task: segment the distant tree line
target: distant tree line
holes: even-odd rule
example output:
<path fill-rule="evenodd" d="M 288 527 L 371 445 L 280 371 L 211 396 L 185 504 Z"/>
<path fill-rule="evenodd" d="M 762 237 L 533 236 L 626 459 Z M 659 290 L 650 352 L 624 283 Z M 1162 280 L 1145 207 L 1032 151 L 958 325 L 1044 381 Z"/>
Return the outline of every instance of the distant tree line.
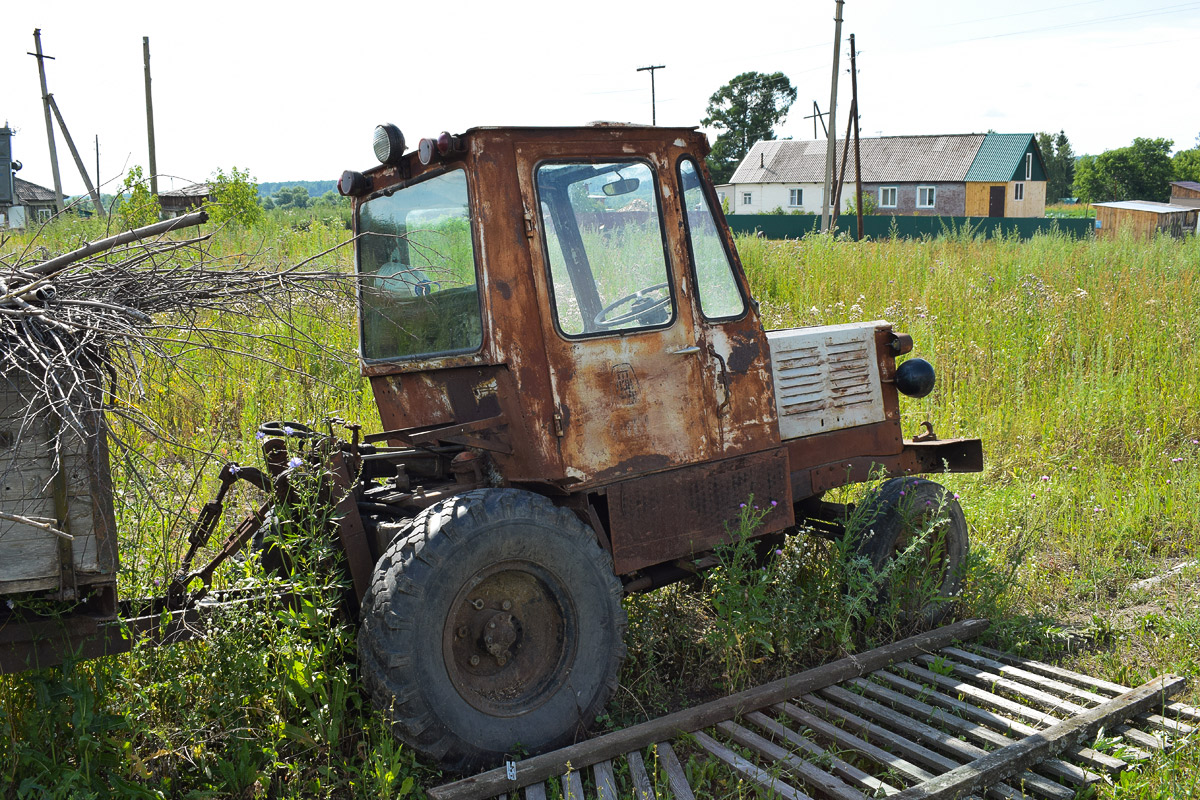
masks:
<path fill-rule="evenodd" d="M 1080 200 L 1088 203 L 1133 200 L 1144 200 L 1162 202 L 1169 200 L 1171 181 L 1200 181 L 1200 134 L 1194 147 L 1171 154 L 1174 144 L 1174 140 L 1162 138 L 1135 138 L 1131 145 L 1106 151 L 1098 155 L 1084 155 L 1075 162 L 1073 191 Z"/>

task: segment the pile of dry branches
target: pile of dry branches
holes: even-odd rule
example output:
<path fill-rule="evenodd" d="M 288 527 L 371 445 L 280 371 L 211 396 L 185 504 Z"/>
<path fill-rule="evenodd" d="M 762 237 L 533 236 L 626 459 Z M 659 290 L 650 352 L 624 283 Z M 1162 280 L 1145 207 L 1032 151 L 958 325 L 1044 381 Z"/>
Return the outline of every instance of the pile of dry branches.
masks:
<path fill-rule="evenodd" d="M 0 367 L 7 392 L 19 391 L 25 406 L 20 416 L 29 421 L 54 417 L 60 430 L 73 430 L 85 435 L 94 422 L 88 421 L 102 405 L 126 414 L 137 405 L 120 402 L 120 387 L 140 387 L 140 371 L 147 358 L 173 358 L 183 349 L 201 347 L 230 348 L 226 329 L 208 339 L 202 317 L 210 310 L 263 317 L 302 300 L 314 305 L 352 289 L 351 276 L 337 272 L 302 269 L 311 260 L 286 269 L 258 269 L 252 257 L 216 258 L 207 247 L 208 236 L 168 239 L 168 233 L 200 224 L 207 218 L 202 211 L 91 243 L 47 261 L 29 251 L 0 253 Z"/>

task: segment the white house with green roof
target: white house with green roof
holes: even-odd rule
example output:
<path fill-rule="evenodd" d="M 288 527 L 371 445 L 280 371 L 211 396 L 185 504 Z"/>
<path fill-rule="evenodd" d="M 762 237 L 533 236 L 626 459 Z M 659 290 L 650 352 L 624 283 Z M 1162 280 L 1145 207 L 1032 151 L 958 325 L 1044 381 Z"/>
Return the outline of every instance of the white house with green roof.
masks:
<path fill-rule="evenodd" d="M 1044 216 L 1046 176 L 1034 134 L 1003 134 L 989 133 L 863 138 L 859 143 L 865 208 L 874 207 L 876 214 L 947 216 Z M 822 205 L 826 146 L 825 140 L 776 140 L 756 142 L 728 183 L 715 188 L 732 214 L 761 214 L 773 211 L 819 213 Z M 841 198 L 842 213 L 855 196 L 855 155 L 851 145 Z M 836 154 L 840 161 L 843 142 L 838 142 Z"/>

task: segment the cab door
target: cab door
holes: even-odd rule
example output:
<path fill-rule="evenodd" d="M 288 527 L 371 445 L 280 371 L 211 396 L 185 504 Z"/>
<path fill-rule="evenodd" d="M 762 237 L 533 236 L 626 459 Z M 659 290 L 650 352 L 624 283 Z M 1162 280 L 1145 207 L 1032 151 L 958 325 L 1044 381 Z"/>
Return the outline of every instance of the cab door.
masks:
<path fill-rule="evenodd" d="M 674 162 L 678 201 L 676 208 L 682 212 L 679 228 L 682 233 L 681 257 L 690 263 L 690 280 L 694 282 L 693 303 L 701 345 L 705 351 L 706 385 L 713 398 L 715 438 L 714 450 L 718 459 L 766 451 L 780 446 L 769 346 L 760 318 L 750 301 L 749 289 L 715 196 L 696 156 L 685 153 Z"/>
<path fill-rule="evenodd" d="M 666 157 L 637 147 L 638 156 L 629 155 L 615 142 L 601 150 L 595 140 L 578 144 L 516 143 L 516 155 L 538 296 L 550 313 L 544 315 L 544 341 L 556 411 L 554 424 L 567 482 L 578 488 L 706 461 L 719 451 L 710 393 L 705 390 L 707 352 L 696 326 L 684 263 L 672 256 L 665 227 L 664 201 L 659 170 Z"/>

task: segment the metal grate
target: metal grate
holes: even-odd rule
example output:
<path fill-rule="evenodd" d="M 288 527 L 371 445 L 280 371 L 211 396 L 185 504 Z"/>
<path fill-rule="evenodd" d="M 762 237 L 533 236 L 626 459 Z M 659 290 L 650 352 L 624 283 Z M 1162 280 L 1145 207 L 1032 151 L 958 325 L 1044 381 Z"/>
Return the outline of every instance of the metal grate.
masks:
<path fill-rule="evenodd" d="M 892 796 L 902 799 L 966 797 L 1070 799 L 1087 786 L 1112 777 L 1193 734 L 1200 711 L 1165 699 L 1183 688 L 1184 679 L 1165 675 L 1135 689 L 978 646 L 953 646 L 952 641 L 971 639 L 987 626 L 976 620 L 950 626 L 745 692 L 516 764 L 512 781 L 500 769 L 435 788 L 428 794 L 436 800 L 500 797 L 516 800 L 632 797 L 689 800 L 695 796 L 677 752 L 682 746 L 701 751 L 739 779 L 759 785 L 784 798 L 824 797 L 845 800 Z M 1102 728 L 1112 746 L 1102 753 L 1090 746 Z"/>
<path fill-rule="evenodd" d="M 881 421 L 884 413 L 875 350 L 875 329 L 880 323 L 864 323 L 768 333 L 781 437 L 788 439 Z"/>

